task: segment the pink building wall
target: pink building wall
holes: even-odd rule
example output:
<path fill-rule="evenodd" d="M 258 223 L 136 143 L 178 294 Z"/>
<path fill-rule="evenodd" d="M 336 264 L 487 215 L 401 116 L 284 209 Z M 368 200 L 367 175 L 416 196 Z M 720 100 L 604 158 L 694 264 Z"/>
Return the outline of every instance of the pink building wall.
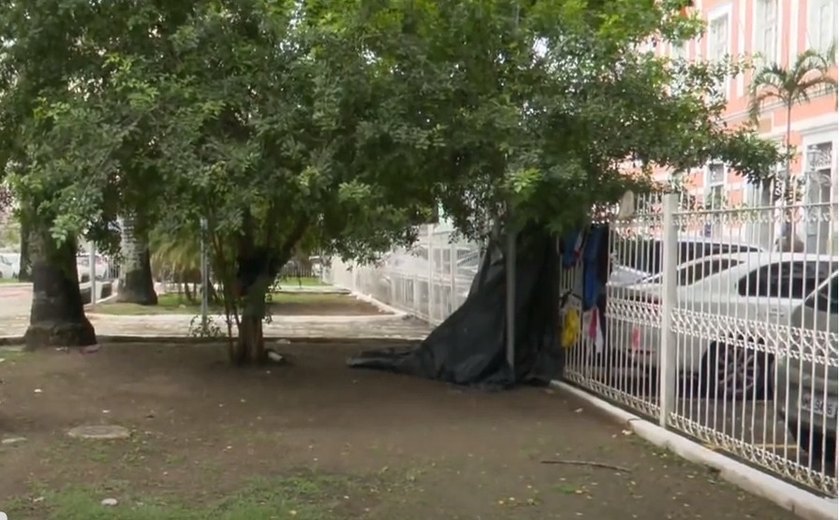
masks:
<path fill-rule="evenodd" d="M 814 13 L 833 13 L 833 36 L 837 39 L 837 0 L 776 0 L 776 62 L 786 67 L 804 50 L 817 45 L 813 42 L 821 35 L 818 25 L 820 18 Z M 797 157 L 791 167 L 793 175 L 798 175 L 808 168 L 805 149 L 812 145 L 830 143 L 832 151 L 831 174 L 836 192 L 837 162 L 837 120 L 836 93 L 815 93 L 809 102 L 796 105 L 791 114 L 791 144 L 796 147 Z M 694 10 L 708 23 L 722 16 L 728 17 L 728 54 L 742 56 L 754 54 L 760 47 L 756 45 L 756 20 L 758 0 L 694 0 Z M 730 79 L 726 85 L 729 102 L 725 114 L 728 124 L 735 126 L 747 122 L 748 116 L 750 86 L 753 74 L 748 71 L 740 77 Z M 786 110 L 780 103 L 771 103 L 763 111 L 759 127 L 761 135 L 783 142 L 787 120 Z M 729 204 L 749 203 L 747 191 L 754 189 L 733 172 L 727 172 L 725 189 Z M 688 59 L 710 59 L 710 30 L 701 39 L 687 42 L 686 49 Z M 703 168 L 692 171 L 687 180 L 694 193 L 701 196 L 706 190 L 707 169 Z M 658 52 L 675 52 L 670 45 L 659 46 Z M 656 177 L 666 180 L 670 172 L 658 172 Z M 837 78 L 836 66 L 832 73 Z"/>

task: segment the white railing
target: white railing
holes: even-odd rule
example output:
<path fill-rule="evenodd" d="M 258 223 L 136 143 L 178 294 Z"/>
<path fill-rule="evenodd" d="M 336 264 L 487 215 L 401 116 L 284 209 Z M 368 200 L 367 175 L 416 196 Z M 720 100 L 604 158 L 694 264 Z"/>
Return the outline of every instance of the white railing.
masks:
<path fill-rule="evenodd" d="M 604 319 L 591 328 L 592 311 L 581 309 L 583 260 L 561 271 L 561 289 L 573 292 L 565 311 L 583 315 L 582 335 L 568 350 L 566 379 L 696 439 L 711 447 L 830 496 L 837 496 L 836 444 L 837 418 L 838 315 L 836 235 L 836 204 L 823 203 L 743 208 L 709 209 L 688 207 L 674 194 L 661 199 L 649 198 L 638 202 L 632 216 L 608 218 L 610 275 L 603 294 Z M 774 237 L 791 229 L 781 248 Z"/>
<path fill-rule="evenodd" d="M 637 198 L 632 213 L 607 215 L 599 224 L 606 225 L 603 254 L 609 255 L 607 283 L 597 287 L 596 307 L 583 309 L 585 256 L 565 255 L 560 282 L 565 304 L 561 310 L 561 341 L 567 353 L 565 379 L 710 447 L 825 495 L 837 496 L 836 444 L 838 355 L 836 202 L 741 208 L 701 208 L 675 196 Z M 479 263 L 479 249 L 475 244 L 451 242 L 449 230 L 426 228 L 414 249 L 389 252 L 377 265 L 351 266 L 334 259 L 324 275 L 333 283 L 364 293 L 436 325 L 463 302 Z M 781 248 L 805 251 L 780 252 L 777 237 L 785 232 L 800 238 L 784 242 Z"/>
<path fill-rule="evenodd" d="M 368 265 L 354 265 L 342 262 L 336 258 L 332 259 L 331 264 L 325 271 L 325 278 L 332 283 L 362 293 L 433 324 L 439 324 L 464 302 L 480 262 L 480 251 L 478 245 L 462 240 L 455 240 L 449 227 L 423 226 L 420 230 L 420 239 L 411 249 L 398 249 L 383 255 L 376 264 Z"/>

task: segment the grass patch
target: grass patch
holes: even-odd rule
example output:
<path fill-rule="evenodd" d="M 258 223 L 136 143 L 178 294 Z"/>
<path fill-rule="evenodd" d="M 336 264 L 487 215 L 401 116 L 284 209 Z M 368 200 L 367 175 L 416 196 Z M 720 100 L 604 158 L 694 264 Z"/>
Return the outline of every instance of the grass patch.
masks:
<path fill-rule="evenodd" d="M 21 361 L 27 356 L 27 352 L 21 348 L 15 347 L 0 347 L 0 359 L 4 359 L 2 363 L 13 363 Z"/>
<path fill-rule="evenodd" d="M 216 519 L 223 520 L 325 520 L 357 517 L 375 488 L 353 479 L 338 476 L 306 475 L 279 479 L 263 479 L 252 482 L 239 491 L 208 504 L 197 504 L 173 497 L 157 496 L 132 496 L 125 486 L 112 487 L 108 490 L 88 488 L 75 488 L 57 492 L 43 494 L 43 500 L 36 502 L 17 499 L 10 502 L 11 508 L 6 510 L 10 518 L 20 519 L 73 520 L 196 520 Z M 101 505 L 101 500 L 106 497 L 118 499 L 118 505 L 110 507 Z"/>
<path fill-rule="evenodd" d="M 289 278 L 284 278 L 279 281 L 279 285 L 285 288 L 292 288 L 302 286 L 312 287 L 313 286 L 325 286 L 327 285 L 318 278 L 314 277 L 301 277 L 298 281 L 298 278 L 294 277 L 287 277 Z"/>
<path fill-rule="evenodd" d="M 201 301 L 191 301 L 182 295 L 174 293 L 159 295 L 157 305 L 149 306 L 128 303 L 110 302 L 102 303 L 96 305 L 94 312 L 102 314 L 119 315 L 147 315 L 178 314 L 195 315 L 201 312 Z M 336 294 L 277 293 L 271 293 L 271 310 L 281 313 L 283 305 L 321 305 L 328 304 L 335 305 L 353 301 L 348 295 Z M 210 304 L 209 309 L 211 314 L 222 314 L 224 310 L 223 306 L 218 304 Z"/>

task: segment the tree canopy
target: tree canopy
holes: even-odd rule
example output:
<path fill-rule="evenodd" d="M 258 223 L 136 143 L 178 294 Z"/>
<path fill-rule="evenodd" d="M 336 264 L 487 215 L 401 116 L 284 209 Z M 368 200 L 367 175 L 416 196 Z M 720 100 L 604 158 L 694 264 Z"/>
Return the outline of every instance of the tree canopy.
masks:
<path fill-rule="evenodd" d="M 0 36 L 6 44 L 0 61 L 2 156 L 13 185 L 42 225 L 59 241 L 87 233 L 100 242 L 111 243 L 118 214 L 136 214 L 144 225 L 174 232 L 208 220 L 217 270 L 232 301 L 239 299 L 248 316 L 261 319 L 261 301 L 270 281 L 303 237 L 316 237 L 325 250 L 360 258 L 411 238 L 411 225 L 429 220 L 439 206 L 467 236 L 481 236 L 491 220 L 514 215 L 518 224 L 535 223 L 557 230 L 584 220 L 592 206 L 615 201 L 629 187 L 645 185 L 654 166 L 684 170 L 714 159 L 723 160 L 752 180 L 763 177 L 778 160 L 778 152 L 747 129 L 728 129 L 721 118 L 725 102 L 716 87 L 735 65 L 676 62 L 657 56 L 643 46 L 698 37 L 703 23 L 682 13 L 681 0 L 460 0 L 446 3 L 429 0 L 171 0 L 139 1 L 41 0 L 33 4 L 8 0 L 1 2 Z M 641 171 L 628 175 L 628 160 L 641 165 Z"/>

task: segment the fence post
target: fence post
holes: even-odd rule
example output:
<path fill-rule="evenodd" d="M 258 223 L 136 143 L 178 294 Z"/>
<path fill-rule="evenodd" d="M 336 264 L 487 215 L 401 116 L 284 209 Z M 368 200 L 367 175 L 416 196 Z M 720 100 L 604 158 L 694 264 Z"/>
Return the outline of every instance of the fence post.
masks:
<path fill-rule="evenodd" d="M 450 294 L 449 309 L 447 316 L 452 314 L 456 310 L 458 298 L 457 289 L 457 279 L 456 275 L 457 267 L 457 249 L 454 241 L 450 241 Z"/>
<path fill-rule="evenodd" d="M 428 269 L 428 311 L 429 323 L 434 323 L 434 315 L 433 311 L 434 307 L 434 277 L 435 270 L 433 250 L 433 240 L 434 230 L 433 225 L 429 224 L 427 232 L 428 249 L 427 252 L 429 268 Z"/>
<path fill-rule="evenodd" d="M 97 302 L 96 285 L 96 246 L 93 240 L 90 241 L 89 258 L 90 298 L 90 304 L 91 308 L 94 308 Z"/>
<path fill-rule="evenodd" d="M 201 235 L 200 248 L 201 259 L 200 257 L 201 281 L 202 290 L 201 313 L 201 318 L 202 334 L 206 334 L 208 330 L 208 318 L 209 296 L 208 288 L 209 284 L 208 262 L 207 253 L 208 223 L 207 219 L 202 217 L 200 220 L 200 231 Z"/>
<path fill-rule="evenodd" d="M 504 254 L 505 260 L 505 271 L 506 277 L 505 284 L 506 306 L 506 358 L 515 379 L 515 328 L 516 306 L 516 233 L 513 228 L 512 223 L 512 219 L 509 219 L 505 227 L 506 245 L 506 249 Z"/>
<path fill-rule="evenodd" d="M 668 423 L 668 417 L 675 410 L 676 398 L 676 337 L 672 327 L 673 314 L 677 301 L 678 234 L 675 215 L 678 204 L 678 195 L 669 193 L 664 195 L 662 199 L 663 205 L 662 290 L 662 297 L 660 309 L 659 387 L 660 415 L 660 425 L 666 427 Z"/>

